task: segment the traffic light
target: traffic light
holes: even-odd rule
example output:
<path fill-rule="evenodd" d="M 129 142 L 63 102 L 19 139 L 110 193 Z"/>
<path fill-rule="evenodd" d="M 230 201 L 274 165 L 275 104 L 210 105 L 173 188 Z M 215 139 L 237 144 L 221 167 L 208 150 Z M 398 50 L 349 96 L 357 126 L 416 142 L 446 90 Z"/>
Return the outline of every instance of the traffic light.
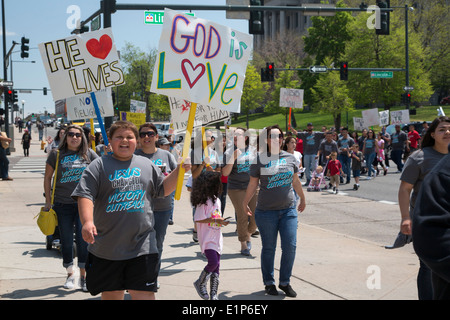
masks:
<path fill-rule="evenodd" d="M 382 11 L 384 12 L 380 12 L 380 29 L 376 28 L 376 34 L 379 35 L 389 35 L 390 16 L 389 12 L 388 12 Z M 385 0 L 387 1 L 377 1 L 377 6 L 382 9 L 385 8 L 389 8 L 390 6 L 390 0 Z"/>
<path fill-rule="evenodd" d="M 9 89 L 5 91 L 5 105 L 9 104 L 12 100 L 12 96 L 13 92 L 11 89 Z"/>
<path fill-rule="evenodd" d="M 402 103 L 406 105 L 410 105 L 411 101 L 411 94 L 410 92 L 406 92 L 402 94 Z"/>
<path fill-rule="evenodd" d="M 249 30 L 249 34 L 264 34 L 264 25 L 263 21 L 264 17 L 264 12 L 262 11 L 250 11 Z M 264 5 L 264 1 L 262 0 L 250 0 L 250 5 L 253 6 L 262 6 Z"/>
<path fill-rule="evenodd" d="M 274 81 L 274 63 L 266 63 L 267 73 L 267 78 L 268 80 L 266 81 Z"/>
<path fill-rule="evenodd" d="M 274 63 L 266 63 L 266 68 L 261 68 L 261 82 L 268 81 L 274 81 Z"/>
<path fill-rule="evenodd" d="M 28 54 L 29 48 L 29 46 L 27 44 L 29 43 L 29 39 L 24 37 L 22 37 L 21 40 L 21 58 L 28 58 L 29 56 L 29 52 Z"/>
<path fill-rule="evenodd" d="M 347 81 L 348 79 L 348 63 L 346 62 L 341 62 L 340 67 L 340 80 L 344 80 Z"/>
<path fill-rule="evenodd" d="M 43 87 L 43 95 L 47 95 L 47 87 Z"/>
<path fill-rule="evenodd" d="M 12 97 L 12 102 L 13 104 L 17 102 L 18 102 L 18 97 L 17 90 L 13 90 Z"/>

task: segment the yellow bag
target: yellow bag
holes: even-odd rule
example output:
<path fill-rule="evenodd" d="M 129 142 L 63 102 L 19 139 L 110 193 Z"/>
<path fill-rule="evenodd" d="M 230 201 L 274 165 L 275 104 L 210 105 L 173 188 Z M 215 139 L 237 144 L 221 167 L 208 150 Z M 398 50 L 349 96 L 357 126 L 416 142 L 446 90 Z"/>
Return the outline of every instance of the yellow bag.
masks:
<path fill-rule="evenodd" d="M 45 207 L 41 207 L 40 211 L 36 217 L 38 216 L 37 223 L 42 233 L 47 236 L 50 235 L 54 235 L 55 229 L 58 224 L 56 213 L 51 207 L 49 211 L 45 211 Z M 59 149 L 57 152 L 57 157 L 56 161 L 54 177 L 52 194 L 51 201 L 51 205 L 53 205 L 55 189 L 56 187 L 56 180 L 59 158 Z"/>
<path fill-rule="evenodd" d="M 58 224 L 56 212 L 52 209 L 48 210 L 50 211 L 45 211 L 45 207 L 41 207 L 41 209 L 38 215 L 37 222 L 38 225 L 42 233 L 47 236 L 49 235 L 53 235 L 55 231 L 55 229 Z"/>

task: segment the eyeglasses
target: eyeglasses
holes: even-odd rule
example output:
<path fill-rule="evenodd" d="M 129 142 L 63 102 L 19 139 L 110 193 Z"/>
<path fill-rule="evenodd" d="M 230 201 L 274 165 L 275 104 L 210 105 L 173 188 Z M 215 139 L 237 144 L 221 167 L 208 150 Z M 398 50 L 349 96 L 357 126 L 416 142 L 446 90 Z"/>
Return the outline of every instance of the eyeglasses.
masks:
<path fill-rule="evenodd" d="M 157 134 L 153 131 L 148 131 L 146 132 L 140 132 L 139 134 L 140 138 L 145 138 L 146 136 L 153 137 Z"/>
<path fill-rule="evenodd" d="M 72 138 L 75 137 L 80 138 L 82 135 L 82 133 L 68 132 L 67 135 Z"/>

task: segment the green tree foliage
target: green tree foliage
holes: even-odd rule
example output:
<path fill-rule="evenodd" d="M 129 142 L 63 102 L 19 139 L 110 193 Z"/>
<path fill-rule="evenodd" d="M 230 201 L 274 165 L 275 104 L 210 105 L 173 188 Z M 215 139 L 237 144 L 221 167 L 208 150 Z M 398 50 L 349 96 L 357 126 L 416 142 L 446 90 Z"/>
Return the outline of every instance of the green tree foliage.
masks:
<path fill-rule="evenodd" d="M 313 106 L 313 110 L 321 113 L 332 114 L 334 122 L 335 128 L 340 128 L 341 124 L 341 116 L 342 112 L 353 110 L 354 101 L 349 96 L 349 90 L 346 85 L 345 81 L 341 81 L 339 73 L 333 72 L 329 72 L 320 76 L 315 86 L 311 90 L 312 96 L 314 101 Z M 323 62 L 327 67 L 331 67 L 332 62 L 330 57 Z"/>
<path fill-rule="evenodd" d="M 241 114 L 246 114 L 248 119 L 248 114 L 253 110 L 261 106 L 268 88 L 269 87 L 268 83 L 260 81 L 260 74 L 254 66 L 250 62 L 247 67 L 243 90 L 243 93 L 241 99 Z M 247 122 L 247 128 L 248 126 L 248 121 Z"/>
<path fill-rule="evenodd" d="M 345 54 L 343 59 L 349 62 L 349 68 L 405 68 L 405 36 L 404 20 L 402 12 L 393 12 L 390 17 L 390 35 L 376 35 L 374 29 L 368 28 L 367 22 L 370 17 L 368 13 L 360 13 L 350 27 L 352 37 L 352 41 L 347 42 Z M 399 102 L 405 83 L 405 72 L 394 72 L 393 79 L 371 79 L 369 71 L 350 71 L 348 83 L 350 97 L 358 104 L 383 103 L 387 106 L 391 106 Z M 417 34 L 409 34 L 409 72 L 410 86 L 414 86 L 413 101 L 426 101 L 432 93 L 429 76 L 424 67 L 423 61 L 426 57 Z"/>

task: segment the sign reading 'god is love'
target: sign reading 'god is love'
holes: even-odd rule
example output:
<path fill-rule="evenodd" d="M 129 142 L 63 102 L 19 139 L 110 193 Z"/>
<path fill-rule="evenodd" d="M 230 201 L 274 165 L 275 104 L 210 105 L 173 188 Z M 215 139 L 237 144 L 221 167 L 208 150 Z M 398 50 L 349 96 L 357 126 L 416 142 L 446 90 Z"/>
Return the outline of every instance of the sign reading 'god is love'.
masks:
<path fill-rule="evenodd" d="M 165 9 L 163 29 L 159 43 L 159 52 L 153 75 L 151 91 L 204 105 L 208 105 L 231 112 L 240 112 L 240 102 L 248 59 L 252 50 L 253 37 L 226 27 L 206 20 L 185 15 L 176 11 Z"/>
<path fill-rule="evenodd" d="M 124 84 L 124 76 L 120 64 L 116 48 L 114 44 L 111 28 L 108 28 L 100 30 L 53 41 L 46 42 L 39 44 L 39 48 L 47 74 L 54 100 L 57 100 L 98 91 L 106 88 Z"/>

